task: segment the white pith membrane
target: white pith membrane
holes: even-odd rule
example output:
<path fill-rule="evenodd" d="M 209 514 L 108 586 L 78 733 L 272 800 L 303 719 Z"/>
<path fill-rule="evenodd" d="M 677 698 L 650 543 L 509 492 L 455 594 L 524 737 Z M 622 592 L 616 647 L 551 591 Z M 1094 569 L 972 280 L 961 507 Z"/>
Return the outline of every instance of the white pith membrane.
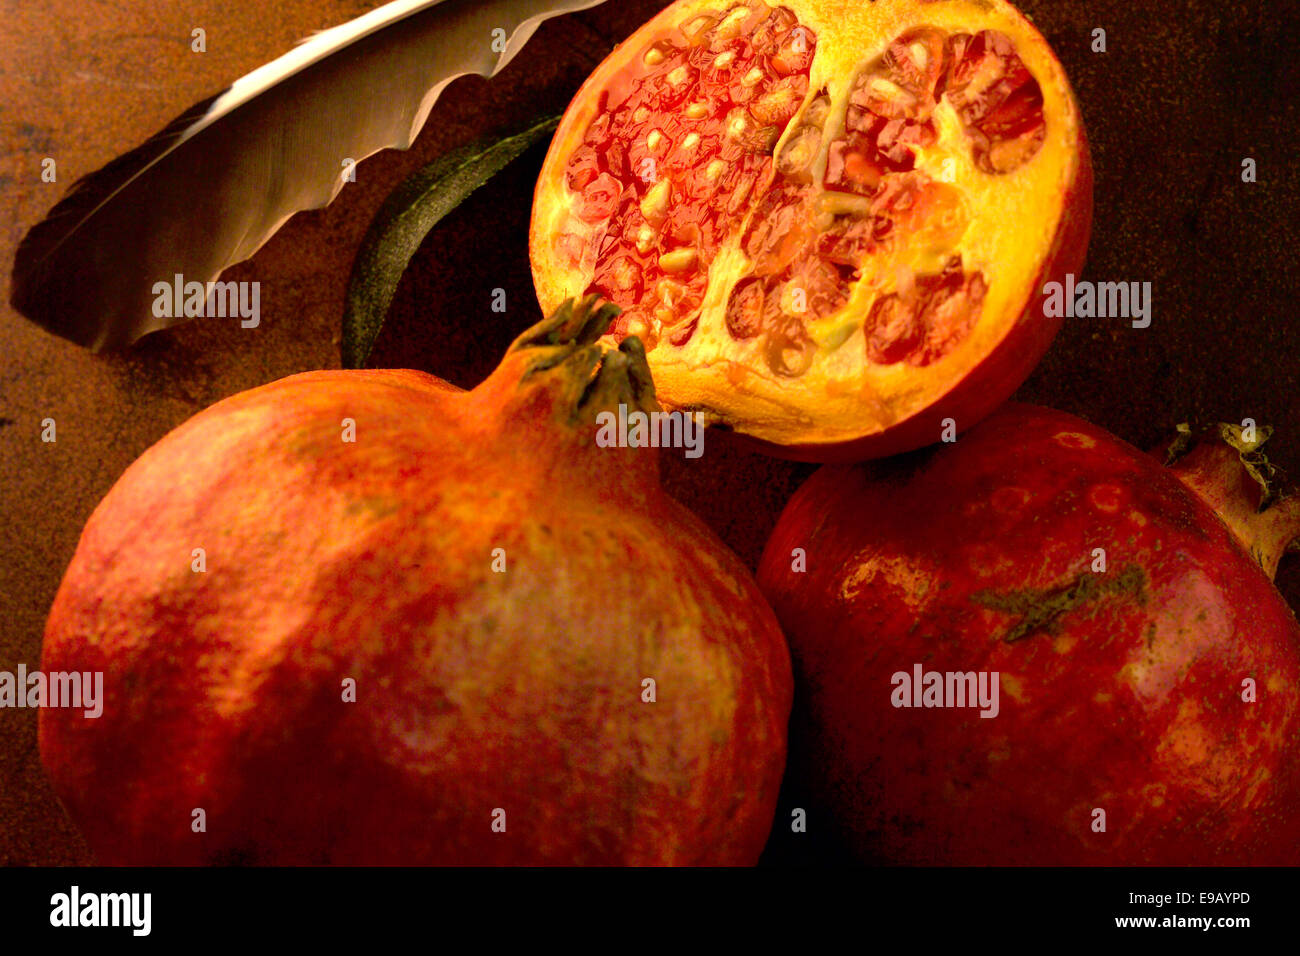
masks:
<path fill-rule="evenodd" d="M 1064 195 L 1077 170 L 1078 121 L 1065 79 L 1040 37 L 1005 3 L 946 0 L 925 4 L 887 0 L 868 6 L 837 0 L 794 0 L 790 9 L 756 1 L 745 4 L 678 3 L 647 24 L 592 75 L 557 134 L 537 189 L 531 249 L 541 305 L 548 310 L 567 297 L 599 290 L 625 309 L 613 334 L 638 334 L 646 344 L 660 399 L 667 406 L 703 410 L 709 419 L 779 443 L 844 440 L 875 432 L 929 404 L 993 349 L 1024 309 L 1060 219 Z"/>

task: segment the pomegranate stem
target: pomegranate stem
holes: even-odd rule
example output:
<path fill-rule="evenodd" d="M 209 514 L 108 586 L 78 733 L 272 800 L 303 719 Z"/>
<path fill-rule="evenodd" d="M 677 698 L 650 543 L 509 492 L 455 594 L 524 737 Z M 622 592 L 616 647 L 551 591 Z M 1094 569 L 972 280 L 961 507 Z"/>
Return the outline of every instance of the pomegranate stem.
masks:
<path fill-rule="evenodd" d="M 1166 464 L 1181 481 L 1217 513 L 1245 549 L 1271 578 L 1275 577 L 1282 555 L 1289 550 L 1300 550 L 1300 495 L 1283 491 L 1280 471 L 1269 462 L 1260 449 L 1272 434 L 1272 428 L 1261 426 L 1247 430 L 1236 424 L 1221 423 L 1197 430 L 1188 425 L 1179 425 L 1177 439 L 1161 450 Z"/>

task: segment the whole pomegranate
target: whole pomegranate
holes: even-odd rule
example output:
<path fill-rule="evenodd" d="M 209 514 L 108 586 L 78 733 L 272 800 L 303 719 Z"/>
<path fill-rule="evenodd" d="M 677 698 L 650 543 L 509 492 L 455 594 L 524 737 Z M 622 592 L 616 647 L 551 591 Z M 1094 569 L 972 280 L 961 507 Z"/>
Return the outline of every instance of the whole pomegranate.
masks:
<path fill-rule="evenodd" d="M 530 247 L 534 281 L 544 309 L 583 292 L 600 292 L 625 308 L 612 333 L 643 337 L 661 402 L 696 410 L 777 455 L 819 461 L 851 461 L 937 442 L 949 416 L 966 428 L 1003 401 L 1036 365 L 1061 323 L 1044 312 L 1043 286 L 1081 269 L 1091 221 L 1092 175 L 1082 121 L 1065 73 L 1039 32 L 1005 0 L 790 0 L 785 4 L 678 0 L 647 23 L 603 61 L 573 99 L 555 135 L 534 195 Z"/>
<path fill-rule="evenodd" d="M 1255 436 L 1223 425 L 1224 438 L 1181 442 L 1171 468 L 1070 414 L 1010 404 L 954 443 L 879 466 L 823 467 L 792 498 L 763 554 L 758 577 L 791 643 L 801 707 L 791 742 L 815 799 L 831 811 L 861 859 L 917 864 L 1256 864 L 1300 861 L 1300 625 L 1270 581 L 1281 552 L 1300 529 L 1300 498 L 1276 500 L 1255 481 L 1269 477 Z"/>
<path fill-rule="evenodd" d="M 596 342 L 617 309 L 588 300 L 562 309 L 516 341 L 495 373 L 469 393 L 413 371 L 314 372 L 290 377 L 222 401 L 169 434 L 131 466 L 92 515 L 56 599 L 44 637 L 44 670 L 104 672 L 103 714 L 44 708 L 38 728 L 42 758 L 59 794 L 101 862 L 111 864 L 752 864 L 769 833 L 783 767 L 791 690 L 789 656 L 777 624 L 747 570 L 700 522 L 659 490 L 655 448 L 599 447 L 595 417 L 604 410 L 656 408 L 639 342 L 612 350 Z"/>

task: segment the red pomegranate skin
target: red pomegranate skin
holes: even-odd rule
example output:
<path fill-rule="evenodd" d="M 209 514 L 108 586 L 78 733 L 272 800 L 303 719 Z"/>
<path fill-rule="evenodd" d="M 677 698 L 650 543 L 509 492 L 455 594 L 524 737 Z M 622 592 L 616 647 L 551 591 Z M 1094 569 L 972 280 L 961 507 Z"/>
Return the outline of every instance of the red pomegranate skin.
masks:
<path fill-rule="evenodd" d="M 1030 406 L 1009 404 L 956 442 L 875 466 L 828 466 L 817 472 L 791 500 L 765 550 L 758 579 L 783 625 L 795 661 L 797 706 L 791 745 L 808 769 L 810 791 L 828 808 L 862 860 L 910 864 L 1185 864 L 1230 865 L 1296 863 L 1300 812 L 1300 625 L 1257 562 L 1210 507 L 1158 461 L 1072 415 Z M 922 671 L 1000 673 L 1000 710 L 984 719 L 977 708 L 892 706 L 892 674 Z M 807 572 L 792 571 L 792 550 L 806 549 Z M 1092 571 L 1098 547 L 1105 550 L 1106 572 Z M 1245 679 L 1255 682 L 1255 702 L 1243 701 Z"/>
<path fill-rule="evenodd" d="M 46 625 L 43 669 L 104 672 L 105 700 L 98 720 L 69 709 L 42 709 L 39 731 L 42 759 L 58 793 L 101 864 L 753 865 L 768 838 L 783 768 L 791 691 L 789 651 L 748 570 L 695 517 L 659 489 L 656 449 L 597 447 L 595 415 L 610 404 L 654 408 L 643 352 L 608 351 L 594 341 L 604 327 L 583 302 L 558 330 L 554 319 L 522 337 L 489 380 L 468 393 L 414 371 L 321 371 L 293 376 L 219 402 L 170 433 L 129 468 L 89 520 Z M 191 570 L 195 547 L 206 548 L 206 572 Z M 355 442 L 341 441 L 343 420 L 355 421 Z M 204 810 L 206 830 L 195 832 L 193 810 Z M 646 701 L 645 678 L 656 680 L 656 701 Z M 347 679 L 355 680 L 355 703 L 343 700 Z"/>

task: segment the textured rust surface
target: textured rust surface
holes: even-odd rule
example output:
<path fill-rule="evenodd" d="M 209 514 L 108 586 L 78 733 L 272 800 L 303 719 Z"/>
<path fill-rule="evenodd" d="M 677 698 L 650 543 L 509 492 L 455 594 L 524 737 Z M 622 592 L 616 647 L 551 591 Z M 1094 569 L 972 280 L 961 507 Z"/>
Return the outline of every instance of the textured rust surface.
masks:
<path fill-rule="evenodd" d="M 221 398 L 294 372 L 338 366 L 338 327 L 351 259 L 380 202 L 403 177 L 454 146 L 563 107 L 597 61 L 662 6 L 653 0 L 623 0 L 545 24 L 511 66 L 490 83 L 472 76 L 451 84 L 412 151 L 385 153 L 366 161 L 330 209 L 297 216 L 251 260 L 225 277 L 262 282 L 262 324 L 255 330 L 202 321 L 157 334 L 126 353 L 95 357 L 24 322 L 8 306 L 8 267 L 15 245 L 74 179 L 137 144 L 190 104 L 289 48 L 296 39 L 379 5 L 379 0 L 292 0 L 256 9 L 200 0 L 125 5 L 96 0 L 6 3 L 0 62 L 0 449 L 0 670 L 38 664 L 43 622 L 86 517 L 127 465 L 172 427 Z M 1300 14 L 1294 4 L 1192 1 L 1167 14 L 1120 0 L 1020 3 L 1051 42 L 1079 97 L 1093 151 L 1097 205 L 1086 279 L 1153 282 L 1153 325 L 1141 331 L 1113 319 L 1068 319 L 1048 355 L 1017 397 L 1076 413 L 1141 447 L 1154 445 L 1177 420 L 1253 418 L 1279 426 L 1271 456 L 1300 474 L 1300 406 L 1295 399 L 1300 350 L 1293 305 L 1300 278 L 1293 250 L 1300 247 L 1300 173 L 1294 161 L 1294 130 L 1300 127 L 1300 74 L 1291 52 Z M 464 387 L 482 380 L 515 335 L 538 318 L 527 260 L 527 227 L 540 149 L 449 217 L 422 248 L 400 289 L 374 363 L 429 370 Z M 711 434 L 701 460 L 665 457 L 665 482 L 752 565 L 787 498 L 812 468 L 742 452 Z M 0 709 L 0 863 L 85 863 L 89 854 L 56 802 L 38 763 L 34 711 Z M 1300 561 L 1284 562 L 1277 582 L 1293 607 L 1300 607 Z M 1259 162 L 1259 183 L 1242 184 L 1239 163 L 1248 155 Z M 190 30 L 198 24 L 208 31 L 208 53 L 190 53 Z M 40 159 L 58 159 L 59 183 L 40 183 Z M 58 421 L 58 443 L 40 442 L 40 420 Z M 1091 53 L 1091 30 L 1107 30 L 1108 53 Z M 508 312 L 490 311 L 494 288 L 506 289 Z"/>

